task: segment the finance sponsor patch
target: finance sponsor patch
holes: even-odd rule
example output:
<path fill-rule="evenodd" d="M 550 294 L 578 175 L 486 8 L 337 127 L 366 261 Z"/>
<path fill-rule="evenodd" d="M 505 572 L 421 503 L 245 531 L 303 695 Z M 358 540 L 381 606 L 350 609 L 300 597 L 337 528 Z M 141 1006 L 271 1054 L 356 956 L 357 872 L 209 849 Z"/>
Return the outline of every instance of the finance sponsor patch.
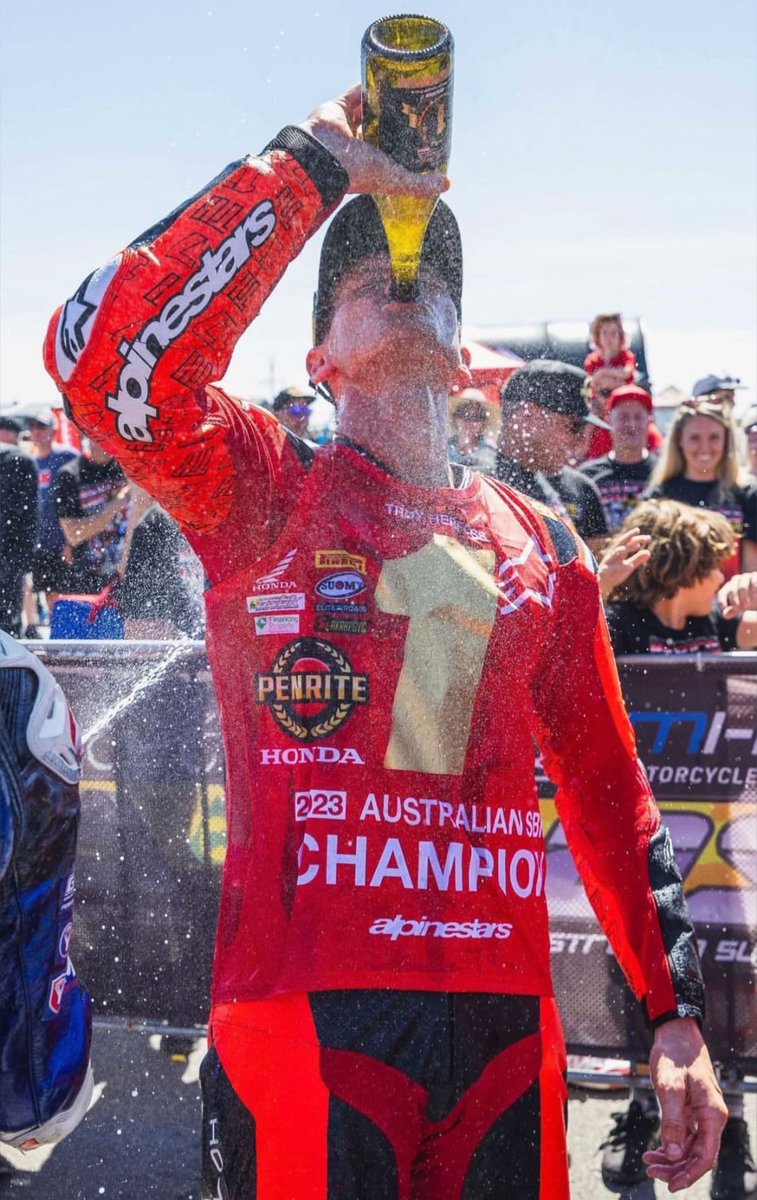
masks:
<path fill-rule="evenodd" d="M 256 636 L 286 635 L 299 633 L 300 627 L 300 619 L 298 614 L 268 614 L 255 616 L 254 627 Z"/>

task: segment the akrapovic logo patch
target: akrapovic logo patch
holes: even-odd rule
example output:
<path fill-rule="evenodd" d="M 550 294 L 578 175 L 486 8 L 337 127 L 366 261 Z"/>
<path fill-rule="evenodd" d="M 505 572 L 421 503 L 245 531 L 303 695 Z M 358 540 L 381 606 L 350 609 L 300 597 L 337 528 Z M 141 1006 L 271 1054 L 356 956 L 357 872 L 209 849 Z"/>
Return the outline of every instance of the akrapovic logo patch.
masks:
<path fill-rule="evenodd" d="M 158 315 L 148 322 L 133 341 L 122 341 L 117 351 L 126 361 L 119 374 L 117 394 L 106 398 L 107 407 L 117 414 L 117 430 L 125 440 L 151 443 L 154 439 L 150 427 L 150 419 L 158 416 L 158 409 L 149 401 L 153 373 L 162 354 L 185 330 L 192 321 L 207 309 L 215 296 L 223 291 L 250 259 L 252 250 L 264 244 L 272 234 L 276 224 L 275 208 L 269 199 L 256 206 L 216 251 L 208 250 L 203 254 L 200 268 L 189 280 L 181 292 L 169 298 Z"/>

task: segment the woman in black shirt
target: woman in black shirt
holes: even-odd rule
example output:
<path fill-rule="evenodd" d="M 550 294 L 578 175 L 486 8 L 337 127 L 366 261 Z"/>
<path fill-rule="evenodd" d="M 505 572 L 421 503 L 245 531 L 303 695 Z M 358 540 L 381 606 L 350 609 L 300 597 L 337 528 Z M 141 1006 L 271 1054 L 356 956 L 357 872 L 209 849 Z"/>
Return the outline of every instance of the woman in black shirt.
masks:
<path fill-rule="evenodd" d="M 645 496 L 666 498 L 721 513 L 729 522 L 736 537 L 733 554 L 722 566 L 726 579 L 740 571 L 757 570 L 757 489 L 746 484 L 739 458 L 735 426 L 726 407 L 703 398 L 684 402 L 679 406 Z"/>

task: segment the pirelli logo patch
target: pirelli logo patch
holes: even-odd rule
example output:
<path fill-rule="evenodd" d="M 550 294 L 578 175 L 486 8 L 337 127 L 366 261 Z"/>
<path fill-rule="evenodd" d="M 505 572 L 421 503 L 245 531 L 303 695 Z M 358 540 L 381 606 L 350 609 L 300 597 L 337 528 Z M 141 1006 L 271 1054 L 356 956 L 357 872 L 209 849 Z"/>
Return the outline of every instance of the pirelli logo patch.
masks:
<path fill-rule="evenodd" d="M 269 673 L 261 673 L 256 676 L 256 700 L 259 705 L 267 706 L 278 725 L 291 737 L 302 742 L 312 742 L 330 736 L 345 723 L 356 706 L 368 704 L 370 698 L 369 677 L 354 670 L 346 654 L 330 642 L 318 637 L 302 637 L 288 644 L 275 659 Z"/>
<path fill-rule="evenodd" d="M 315 565 L 317 569 L 336 571 L 345 570 L 355 571 L 365 576 L 367 570 L 367 562 L 364 556 L 355 555 L 343 550 L 315 550 Z"/>

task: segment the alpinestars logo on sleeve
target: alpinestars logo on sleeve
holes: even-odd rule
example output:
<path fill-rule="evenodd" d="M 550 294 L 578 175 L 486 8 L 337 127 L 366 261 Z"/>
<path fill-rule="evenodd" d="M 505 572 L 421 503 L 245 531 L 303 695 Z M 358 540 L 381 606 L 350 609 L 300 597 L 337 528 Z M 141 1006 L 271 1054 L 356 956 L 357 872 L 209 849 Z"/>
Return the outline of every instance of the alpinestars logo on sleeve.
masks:
<path fill-rule="evenodd" d="M 154 438 L 150 428 L 150 419 L 158 416 L 158 410 L 150 401 L 152 377 L 162 354 L 211 303 L 215 296 L 223 291 L 249 261 L 253 250 L 266 242 L 276 226 L 276 217 L 273 204 L 269 199 L 258 204 L 216 250 L 208 250 L 203 253 L 200 267 L 189 279 L 180 293 L 170 296 L 159 313 L 146 324 L 132 341 L 125 340 L 119 345 L 118 352 L 126 362 L 119 373 L 117 394 L 106 398 L 107 407 L 117 414 L 116 429 L 125 440 L 152 443 Z"/>

